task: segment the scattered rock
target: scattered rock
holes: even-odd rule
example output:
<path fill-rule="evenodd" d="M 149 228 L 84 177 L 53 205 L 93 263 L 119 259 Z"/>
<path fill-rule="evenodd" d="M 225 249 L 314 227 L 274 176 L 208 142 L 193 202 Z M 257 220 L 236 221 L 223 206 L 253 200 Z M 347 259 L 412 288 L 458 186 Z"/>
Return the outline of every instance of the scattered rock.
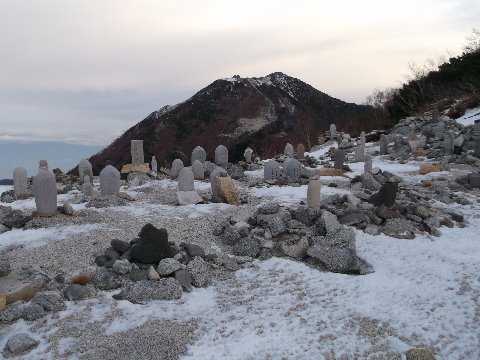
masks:
<path fill-rule="evenodd" d="M 422 164 L 420 167 L 420 168 L 419 172 L 424 175 L 433 172 L 440 172 L 444 170 L 439 166 L 431 164 Z"/>
<path fill-rule="evenodd" d="M 91 290 L 87 287 L 79 284 L 70 284 L 65 288 L 64 292 L 64 296 L 70 301 L 76 301 L 85 299 L 90 297 L 92 294 Z"/>
<path fill-rule="evenodd" d="M 37 346 L 38 346 L 39 342 L 31 337 L 30 335 L 24 333 L 20 333 L 12 336 L 7 342 L 5 349 L 5 351 L 11 354 L 16 356 L 31 350 Z"/>
<path fill-rule="evenodd" d="M 39 319 L 45 316 L 46 314 L 45 310 L 41 305 L 34 303 L 32 303 L 23 308 L 22 317 L 25 320 L 30 321 L 34 321 Z"/>
<path fill-rule="evenodd" d="M 274 214 L 278 212 L 280 208 L 280 206 L 278 203 L 274 202 L 269 202 L 271 203 L 266 203 L 262 205 L 258 208 L 259 213 L 262 214 Z"/>
<path fill-rule="evenodd" d="M 124 241 L 117 239 L 112 239 L 110 243 L 112 248 L 118 253 L 121 255 L 128 251 L 131 247 L 131 244 L 125 241 Z"/>
<path fill-rule="evenodd" d="M 37 304 L 43 307 L 47 311 L 61 311 L 66 309 L 66 305 L 62 297 L 58 292 L 54 291 L 44 291 L 39 293 L 38 293 L 32 298 L 32 302 Z"/>
<path fill-rule="evenodd" d="M 206 287 L 210 285 L 211 279 L 211 275 L 209 267 L 207 263 L 203 259 L 199 257 L 195 257 L 195 258 L 187 264 L 187 269 L 192 276 L 192 282 L 194 286 L 199 287 Z"/>
<path fill-rule="evenodd" d="M 187 292 L 191 292 L 192 290 L 192 282 L 193 280 L 191 274 L 186 270 L 182 269 L 175 272 L 175 279 L 181 284 L 183 289 Z"/>
<path fill-rule="evenodd" d="M 404 219 L 398 218 L 394 218 L 392 219 L 387 219 L 384 226 L 382 230 L 384 234 L 389 236 L 401 239 L 415 239 L 414 228 L 409 221 Z"/>
<path fill-rule="evenodd" d="M 156 270 L 155 270 L 153 266 L 150 266 L 148 269 L 148 280 L 155 281 L 160 280 L 160 276 Z"/>
<path fill-rule="evenodd" d="M 10 265 L 10 263 L 3 257 L 1 257 L 0 260 L 0 277 L 3 277 L 9 274 L 11 270 Z"/>
<path fill-rule="evenodd" d="M 117 260 L 113 263 L 112 268 L 112 270 L 116 273 L 120 275 L 124 275 L 129 273 L 133 270 L 133 266 L 127 259 L 123 259 L 121 260 Z"/>
<path fill-rule="evenodd" d="M 158 274 L 162 276 L 166 276 L 170 275 L 174 273 L 178 270 L 182 269 L 186 266 L 176 260 L 172 258 L 165 258 L 167 259 L 162 259 L 159 263 L 157 268 Z"/>
<path fill-rule="evenodd" d="M 116 273 L 109 269 L 105 268 L 101 268 L 96 271 L 93 276 L 92 281 L 95 287 L 101 290 L 111 290 L 116 289 L 122 286 L 123 282 L 121 278 Z"/>
<path fill-rule="evenodd" d="M 0 312 L 0 322 L 3 323 L 12 323 L 16 321 L 22 317 L 23 311 L 23 310 L 20 305 L 14 304 L 12 304 L 4 309 L 4 310 Z"/>
<path fill-rule="evenodd" d="M 233 249 L 233 254 L 239 256 L 248 256 L 254 258 L 256 257 L 260 250 L 260 246 L 258 240 L 254 238 L 250 237 L 244 237 L 234 244 Z"/>
<path fill-rule="evenodd" d="M 359 270 L 358 265 L 355 242 L 355 234 L 352 228 L 341 228 L 326 234 L 328 236 L 314 238 L 312 246 L 308 249 L 307 254 L 321 261 L 330 271 L 344 273 L 358 273 Z"/>
<path fill-rule="evenodd" d="M 227 204 L 236 205 L 240 205 L 240 199 L 237 190 L 233 181 L 230 177 L 226 176 L 217 176 L 217 184 L 219 193 L 222 198 Z"/>
<path fill-rule="evenodd" d="M 300 259 L 307 255 L 307 251 L 309 247 L 308 241 L 306 237 L 301 237 L 300 239 L 296 238 L 291 238 L 293 239 L 286 241 L 282 241 L 281 248 L 284 254 L 293 258 Z"/>

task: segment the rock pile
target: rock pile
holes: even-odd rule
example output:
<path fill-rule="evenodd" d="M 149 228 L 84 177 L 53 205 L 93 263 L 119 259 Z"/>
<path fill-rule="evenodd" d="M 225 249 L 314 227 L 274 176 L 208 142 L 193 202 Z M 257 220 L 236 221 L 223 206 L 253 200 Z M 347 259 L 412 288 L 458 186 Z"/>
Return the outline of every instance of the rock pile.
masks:
<path fill-rule="evenodd" d="M 100 290 L 111 290 L 121 288 L 121 292 L 114 297 L 118 299 L 125 299 L 137 304 L 152 300 L 171 300 L 181 298 L 183 291 L 191 292 L 192 286 L 199 287 L 205 287 L 211 285 L 211 262 L 215 257 L 206 256 L 204 249 L 196 245 L 183 243 L 178 247 L 173 243 L 169 242 L 166 229 L 158 229 L 150 224 L 146 224 L 139 233 L 139 237 L 128 242 L 115 239 L 111 240 L 111 247 L 106 249 L 104 253 L 96 257 L 95 262 L 100 268 L 93 274 L 92 281 L 94 286 Z"/>
<path fill-rule="evenodd" d="M 330 271 L 352 274 L 364 274 L 371 271 L 371 267 L 364 261 L 357 256 L 355 244 L 355 235 L 353 230 L 340 224 L 335 215 L 327 211 L 320 212 L 302 205 L 295 209 L 289 209 L 282 207 L 277 203 L 268 203 L 261 206 L 253 216 L 247 222 L 225 223 L 215 229 L 214 235 L 218 236 L 223 244 L 229 246 L 234 255 L 262 259 L 266 259 L 272 256 L 286 256 L 309 263 L 313 263 L 320 268 Z"/>

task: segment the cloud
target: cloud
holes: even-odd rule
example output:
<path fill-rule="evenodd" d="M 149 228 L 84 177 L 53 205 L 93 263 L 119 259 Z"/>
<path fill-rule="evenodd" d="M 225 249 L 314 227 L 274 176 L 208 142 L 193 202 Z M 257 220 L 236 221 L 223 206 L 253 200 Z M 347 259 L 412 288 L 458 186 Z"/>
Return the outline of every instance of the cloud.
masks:
<path fill-rule="evenodd" d="M 161 106 L 183 101 L 216 79 L 237 74 L 244 76 L 263 76 L 272 72 L 281 71 L 301 79 L 320 90 L 343 100 L 361 102 L 374 88 L 396 85 L 406 71 L 408 61 L 423 62 L 427 57 L 439 55 L 448 49 L 458 53 L 467 34 L 480 16 L 477 2 L 464 0 L 438 1 L 347 1 L 337 2 L 271 0 L 234 2 L 216 0 L 163 2 L 151 0 L 128 1 L 124 0 L 83 1 L 75 2 L 61 0 L 27 1 L 1 0 L 0 23 L 0 123 L 4 136 L 13 136 L 23 129 L 32 130 L 24 137 L 78 141 L 105 144 Z"/>

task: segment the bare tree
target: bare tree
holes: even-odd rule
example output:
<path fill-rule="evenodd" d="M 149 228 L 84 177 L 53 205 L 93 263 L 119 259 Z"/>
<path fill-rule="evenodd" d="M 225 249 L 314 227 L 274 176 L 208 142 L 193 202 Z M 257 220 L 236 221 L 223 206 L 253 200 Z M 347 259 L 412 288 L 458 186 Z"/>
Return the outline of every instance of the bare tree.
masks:
<path fill-rule="evenodd" d="M 479 52 L 480 50 L 480 30 L 476 28 L 472 28 L 472 34 L 468 35 L 467 38 L 467 43 L 463 48 L 464 52 L 467 53 L 472 53 Z"/>

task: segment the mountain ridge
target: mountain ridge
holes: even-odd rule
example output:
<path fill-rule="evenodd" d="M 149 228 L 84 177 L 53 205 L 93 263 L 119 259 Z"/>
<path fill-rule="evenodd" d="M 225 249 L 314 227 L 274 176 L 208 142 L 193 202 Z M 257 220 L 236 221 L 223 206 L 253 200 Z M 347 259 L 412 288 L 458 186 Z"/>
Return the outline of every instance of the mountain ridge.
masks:
<path fill-rule="evenodd" d="M 326 131 L 331 123 L 337 124 L 338 129 L 355 133 L 372 129 L 379 126 L 373 120 L 374 109 L 370 106 L 348 103 L 330 96 L 318 90 L 302 81 L 279 72 L 275 72 L 264 77 L 242 78 L 238 76 L 216 80 L 184 101 L 174 105 L 167 105 L 151 113 L 144 119 L 129 129 L 102 151 L 90 158 L 95 172 L 99 171 L 108 161 L 117 168 L 130 161 L 130 140 L 144 140 L 145 161 L 149 161 L 154 154 L 160 165 L 167 165 L 177 157 L 189 163 L 190 153 L 197 145 L 204 147 L 210 160 L 213 157 L 215 147 L 220 144 L 227 146 L 231 160 L 239 160 L 243 155 L 244 150 L 248 145 L 264 157 L 280 152 L 287 142 L 297 143 L 302 142 L 308 147 L 316 144 L 318 135 Z"/>

